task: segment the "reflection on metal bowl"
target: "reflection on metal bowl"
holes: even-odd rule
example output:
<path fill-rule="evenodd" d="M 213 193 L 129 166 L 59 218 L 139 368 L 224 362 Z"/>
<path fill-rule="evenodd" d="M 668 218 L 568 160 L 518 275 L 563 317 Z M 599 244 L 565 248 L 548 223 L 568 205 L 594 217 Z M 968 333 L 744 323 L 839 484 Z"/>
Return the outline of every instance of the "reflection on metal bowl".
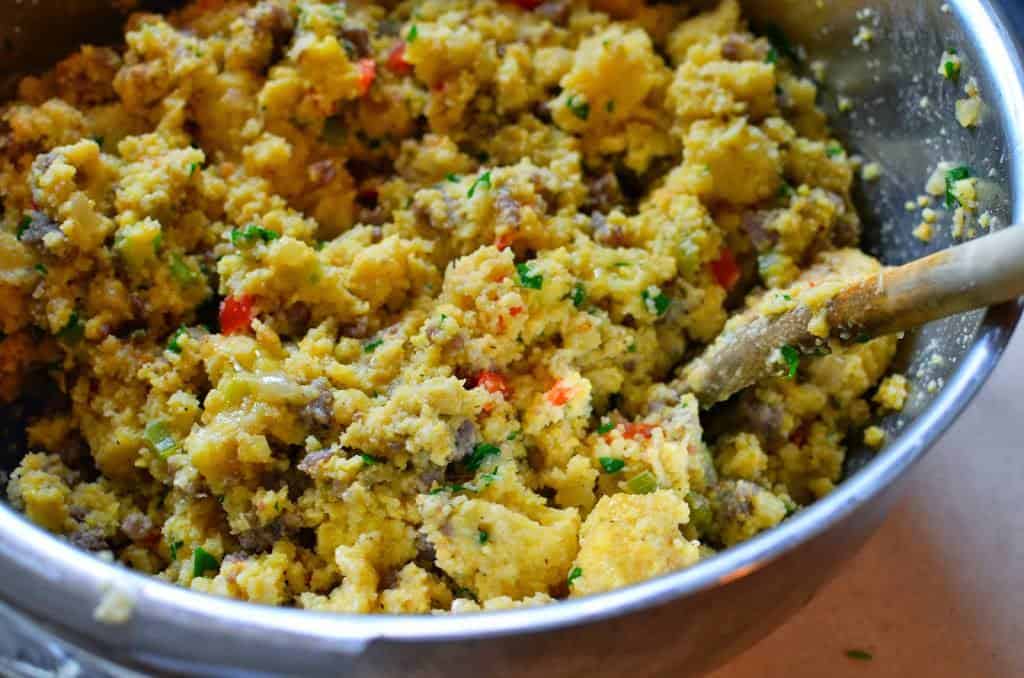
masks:
<path fill-rule="evenodd" d="M 995 365 L 1020 315 L 1020 305 L 1013 304 L 936 323 L 905 341 L 904 366 L 919 386 L 905 411 L 884 422 L 891 442 L 877 457 L 854 449 L 847 460 L 846 479 L 831 495 L 767 533 L 685 570 L 618 591 L 544 607 L 466 616 L 410 617 L 331 615 L 256 606 L 198 594 L 102 562 L 41 531 L 0 504 L 0 622 L 10 630 L 0 638 L 0 656 L 18 656 L 27 663 L 53 668 L 73 659 L 98 674 L 129 675 L 108 662 L 145 671 L 231 675 L 240 673 L 367 676 L 434 676 L 485 671 L 492 676 L 681 675 L 703 671 L 751 645 L 800 608 L 877 527 L 893 499 L 900 480 L 965 407 Z M 1003 224 L 1023 222 L 1024 142 L 1024 79 L 1020 50 L 1008 28 L 1017 4 L 977 0 L 951 0 L 945 12 L 939 2 L 825 0 L 823 9 L 805 0 L 748 0 L 748 9 L 757 20 L 778 24 L 814 57 L 830 63 L 825 104 L 838 135 L 863 156 L 882 161 L 886 173 L 860 197 L 868 251 L 896 264 L 951 243 L 941 237 L 926 245 L 913 238 L 904 200 L 917 193 L 937 162 L 951 159 L 992 170 L 990 178 L 998 188 L 987 207 Z M 44 67 L 79 43 L 114 39 L 121 23 L 107 2 L 9 2 L 0 34 L 0 53 L 21 72 Z M 977 76 L 990 110 L 979 130 L 963 130 L 952 119 L 954 92 L 933 75 L 940 53 L 953 44 Z M 128 592 L 135 602 L 131 622 L 116 626 L 95 623 L 92 611 L 110 588 Z M 869 51 L 851 41 L 866 16 L 871 16 L 875 35 Z M 837 115 L 836 91 L 858 102 L 852 113 Z M 945 383 L 942 389 L 923 388 L 929 380 Z M 6 94 L 16 79 L 8 68 Z M 944 357 L 943 367 L 935 368 L 934 354 Z"/>

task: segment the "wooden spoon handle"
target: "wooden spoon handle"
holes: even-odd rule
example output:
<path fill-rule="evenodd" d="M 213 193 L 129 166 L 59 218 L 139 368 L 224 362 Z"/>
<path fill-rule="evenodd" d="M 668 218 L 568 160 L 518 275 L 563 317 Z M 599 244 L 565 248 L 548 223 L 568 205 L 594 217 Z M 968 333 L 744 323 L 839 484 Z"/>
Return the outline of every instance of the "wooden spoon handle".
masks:
<path fill-rule="evenodd" d="M 911 329 L 934 320 L 1024 296 L 1024 227 L 1009 227 L 998 232 L 936 253 L 922 259 L 854 281 L 838 292 L 828 303 L 825 310 L 832 337 L 843 341 L 860 340 Z M 675 383 L 676 388 L 694 393 L 705 408 L 723 401 L 768 373 L 774 355 L 784 345 L 809 350 L 822 341 L 807 330 L 815 311 L 800 304 L 786 313 L 773 317 L 758 317 L 717 340 L 700 356 L 685 367 Z"/>
<path fill-rule="evenodd" d="M 875 336 L 907 330 L 937 319 L 1011 300 L 1024 295 L 1024 228 L 1010 227 L 993 234 L 944 250 L 902 266 L 886 269 L 877 276 L 871 276 L 852 283 L 834 297 L 828 307 L 828 318 L 831 326 L 842 334 L 863 333 Z"/>

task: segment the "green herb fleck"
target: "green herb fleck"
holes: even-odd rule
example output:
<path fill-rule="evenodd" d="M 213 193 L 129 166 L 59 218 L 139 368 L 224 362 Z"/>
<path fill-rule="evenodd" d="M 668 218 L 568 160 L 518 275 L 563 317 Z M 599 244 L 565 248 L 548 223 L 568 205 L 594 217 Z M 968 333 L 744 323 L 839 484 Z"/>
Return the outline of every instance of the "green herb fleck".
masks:
<path fill-rule="evenodd" d="M 487 531 L 479 528 L 478 533 L 478 544 L 482 545 L 486 544 L 489 540 L 489 535 Z"/>
<path fill-rule="evenodd" d="M 658 487 L 658 482 L 654 475 L 649 471 L 645 471 L 627 481 L 627 491 L 632 494 L 647 494 L 656 491 Z"/>
<path fill-rule="evenodd" d="M 859 661 L 869 661 L 873 660 L 873 655 L 869 652 L 859 649 L 850 649 L 845 652 L 845 654 L 849 659 Z"/>
<path fill-rule="evenodd" d="M 521 286 L 529 289 L 540 290 L 543 285 L 543 275 L 538 273 L 534 275 L 527 263 L 517 263 L 516 268 Z"/>
<path fill-rule="evenodd" d="M 174 253 L 169 264 L 170 271 L 173 278 L 182 285 L 191 285 L 197 281 L 199 274 L 190 267 L 178 253 Z"/>
<path fill-rule="evenodd" d="M 191 162 L 188 167 L 188 174 L 191 178 L 194 174 L 200 167 L 202 163 L 196 162 Z"/>
<path fill-rule="evenodd" d="M 613 474 L 622 470 L 625 466 L 625 461 L 621 459 L 603 456 L 598 458 L 599 463 L 605 473 Z"/>
<path fill-rule="evenodd" d="M 250 224 L 240 229 L 233 229 L 230 236 L 232 243 L 237 246 L 243 241 L 250 242 L 257 240 L 261 240 L 264 242 L 269 242 L 281 238 L 280 234 L 275 231 L 264 228 L 255 224 Z"/>
<path fill-rule="evenodd" d="M 943 69 L 945 78 L 952 81 L 958 80 L 961 70 L 961 65 L 951 59 L 948 58 L 944 60 Z M 956 56 L 956 51 L 954 50 L 946 50 L 949 55 Z"/>
<path fill-rule="evenodd" d="M 797 63 L 801 63 L 801 58 L 786 35 L 779 26 L 772 24 L 763 27 L 762 33 L 767 37 L 777 51 L 779 55 L 787 57 Z"/>
<path fill-rule="evenodd" d="M 461 179 L 459 175 L 455 173 L 446 173 L 446 180 L 451 183 L 458 183 Z"/>
<path fill-rule="evenodd" d="M 472 452 L 467 458 L 464 465 L 470 470 L 475 471 L 479 469 L 487 457 L 500 454 L 500 448 L 492 444 L 486 443 L 478 443 L 474 448 Z"/>
<path fill-rule="evenodd" d="M 415 23 L 409 29 L 407 33 L 406 40 L 407 43 L 411 43 L 415 42 L 418 37 L 418 27 Z"/>
<path fill-rule="evenodd" d="M 783 181 L 780 186 L 777 192 L 777 196 L 779 200 L 787 200 L 791 198 L 794 193 L 793 187 L 785 181 Z"/>
<path fill-rule="evenodd" d="M 600 424 L 597 428 L 597 433 L 602 435 L 610 432 L 615 429 L 616 425 L 609 421 L 607 421 Z"/>
<path fill-rule="evenodd" d="M 570 296 L 574 307 L 578 309 L 582 307 L 586 299 L 586 290 L 582 283 L 576 283 L 574 286 Z"/>
<path fill-rule="evenodd" d="M 74 344 L 79 342 L 84 336 L 84 326 L 77 312 L 72 312 L 66 324 L 57 334 L 58 338 L 68 344 Z"/>
<path fill-rule="evenodd" d="M 627 348 L 627 352 L 632 353 L 636 353 L 637 351 L 637 345 L 635 342 L 630 344 Z"/>
<path fill-rule="evenodd" d="M 200 577 L 207 571 L 219 569 L 219 563 L 216 558 L 201 547 L 197 547 L 193 555 L 193 577 Z"/>
<path fill-rule="evenodd" d="M 583 100 L 577 100 L 576 95 L 570 95 L 567 100 L 566 105 L 575 116 L 581 120 L 587 120 L 590 113 L 590 104 Z"/>
<path fill-rule="evenodd" d="M 104 137 L 99 135 L 97 135 L 92 137 L 92 139 L 97 145 L 98 146 L 102 148 L 104 144 Z"/>
<path fill-rule="evenodd" d="M 479 476 L 480 485 L 477 487 L 469 487 L 468 489 L 475 491 L 479 491 L 495 482 L 498 478 L 497 472 L 488 472 Z"/>
<path fill-rule="evenodd" d="M 659 290 L 654 294 L 649 289 L 642 292 L 642 298 L 647 309 L 659 317 L 666 313 L 671 303 L 671 299 Z"/>
<path fill-rule="evenodd" d="M 19 241 L 25 232 L 31 224 L 32 220 L 31 215 L 24 215 L 19 224 L 16 231 L 16 236 Z"/>
<path fill-rule="evenodd" d="M 840 146 L 836 145 L 831 145 L 826 148 L 826 153 L 827 157 L 832 158 L 839 156 L 843 154 L 843 150 Z"/>
<path fill-rule="evenodd" d="M 574 567 L 570 572 L 567 579 L 567 586 L 573 586 L 575 580 L 582 576 L 583 572 L 580 567 Z"/>
<path fill-rule="evenodd" d="M 945 206 L 950 209 L 960 206 L 960 203 L 954 192 L 956 183 L 971 176 L 971 171 L 969 167 L 965 166 L 958 166 L 947 171 L 945 175 Z"/>
<path fill-rule="evenodd" d="M 374 352 L 377 348 L 383 344 L 383 339 L 378 338 L 367 342 L 364 346 L 364 353 L 370 353 Z"/>
<path fill-rule="evenodd" d="M 169 544 L 170 555 L 172 561 L 176 561 L 177 557 L 178 551 L 185 543 L 181 540 L 176 540 Z"/>
<path fill-rule="evenodd" d="M 472 184 L 467 193 L 467 198 L 473 198 L 478 187 L 483 188 L 491 188 L 491 171 L 486 171 L 479 176 Z"/>
<path fill-rule="evenodd" d="M 765 58 L 765 63 L 770 64 L 777 64 L 779 56 L 778 51 L 774 46 L 770 47 Z"/>
<path fill-rule="evenodd" d="M 363 453 L 360 453 L 360 457 L 365 465 L 370 466 L 378 464 L 383 463 L 384 460 L 375 456 Z"/>
<path fill-rule="evenodd" d="M 614 100 L 609 100 L 606 104 L 605 109 L 608 114 L 613 114 L 615 110 L 616 104 Z"/>
<path fill-rule="evenodd" d="M 514 441 L 521 433 L 521 431 L 514 431 L 509 434 L 506 438 L 507 441 Z"/>
<path fill-rule="evenodd" d="M 145 427 L 143 435 L 146 440 L 157 454 L 162 458 L 166 458 L 177 449 L 177 444 L 164 421 L 158 420 L 150 423 Z"/>
<path fill-rule="evenodd" d="M 800 354 L 798 350 L 792 346 L 788 345 L 781 346 L 780 352 L 787 367 L 787 378 L 791 379 L 795 377 L 800 363 Z"/>
<path fill-rule="evenodd" d="M 44 276 L 46 276 L 48 272 L 47 267 L 41 263 L 36 263 L 33 268 L 39 273 Z"/>
<path fill-rule="evenodd" d="M 183 324 L 174 332 L 167 344 L 167 350 L 177 354 L 182 354 L 182 348 L 180 343 L 181 339 L 188 333 L 186 328 Z"/>

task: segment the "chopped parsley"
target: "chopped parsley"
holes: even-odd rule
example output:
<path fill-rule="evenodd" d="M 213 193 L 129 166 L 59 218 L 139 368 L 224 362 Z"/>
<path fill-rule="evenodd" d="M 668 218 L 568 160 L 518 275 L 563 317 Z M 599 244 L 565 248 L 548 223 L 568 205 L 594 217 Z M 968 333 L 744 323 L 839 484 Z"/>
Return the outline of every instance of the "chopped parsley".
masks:
<path fill-rule="evenodd" d="M 201 166 L 201 162 L 193 162 L 188 165 L 188 175 L 191 177 Z"/>
<path fill-rule="evenodd" d="M 635 342 L 630 344 L 627 348 L 627 352 L 632 353 L 638 352 L 637 351 L 637 345 Z"/>
<path fill-rule="evenodd" d="M 570 296 L 574 307 L 578 309 L 582 307 L 586 299 L 586 291 L 582 283 L 576 283 L 574 286 Z"/>
<path fill-rule="evenodd" d="M 827 157 L 832 158 L 839 156 L 843 154 L 843 149 L 838 145 L 831 145 L 826 147 L 826 153 Z"/>
<path fill-rule="evenodd" d="M 472 184 L 467 193 L 467 198 L 473 198 L 478 188 L 491 188 L 491 171 L 486 171 L 479 176 Z"/>
<path fill-rule="evenodd" d="M 869 661 L 873 660 L 873 656 L 870 652 L 860 649 L 850 649 L 845 652 L 846 657 L 853 660 L 860 661 Z"/>
<path fill-rule="evenodd" d="M 658 486 L 657 478 L 649 471 L 645 471 L 627 481 L 627 491 L 632 494 L 648 494 L 657 490 Z"/>
<path fill-rule="evenodd" d="M 800 63 L 802 59 L 786 35 L 778 25 L 772 24 L 767 24 L 762 30 L 763 35 L 768 38 L 778 55 L 790 58 L 793 62 Z"/>
<path fill-rule="evenodd" d="M 453 183 L 458 183 L 460 180 L 460 176 L 455 173 L 446 173 L 446 181 Z"/>
<path fill-rule="evenodd" d="M 575 116 L 581 120 L 587 120 L 590 113 L 590 104 L 583 100 L 578 100 L 576 95 L 570 95 L 567 100 L 566 105 Z"/>
<path fill-rule="evenodd" d="M 794 194 L 794 190 L 792 186 L 785 181 L 783 181 L 778 189 L 777 196 L 779 200 L 787 200 Z"/>
<path fill-rule="evenodd" d="M 25 232 L 31 224 L 32 220 L 31 215 L 24 215 L 19 224 L 16 231 L 16 236 L 19 241 Z"/>
<path fill-rule="evenodd" d="M 582 576 L 583 572 L 581 568 L 577 566 L 572 569 L 569 574 L 567 578 L 567 585 L 571 587 L 574 583 L 575 580 Z"/>
<path fill-rule="evenodd" d="M 608 114 L 614 114 L 616 104 L 614 100 L 609 100 L 606 104 L 605 109 Z"/>
<path fill-rule="evenodd" d="M 958 80 L 961 70 L 961 64 L 957 61 L 948 57 L 954 57 L 957 55 L 957 51 L 953 48 L 946 50 L 947 57 L 943 61 L 943 74 L 946 79 L 953 81 Z"/>
<path fill-rule="evenodd" d="M 172 561 L 176 561 L 178 551 L 185 543 L 181 540 L 177 540 L 169 543 L 170 556 Z"/>
<path fill-rule="evenodd" d="M 370 353 L 374 352 L 377 348 L 383 344 L 383 339 L 378 338 L 367 342 L 364 346 L 364 353 Z"/>
<path fill-rule="evenodd" d="M 486 530 L 478 529 L 478 544 L 482 545 L 486 544 L 489 540 L 489 534 Z"/>
<path fill-rule="evenodd" d="M 671 299 L 655 287 L 654 289 L 657 290 L 655 294 L 649 289 L 642 291 L 642 298 L 647 309 L 652 313 L 660 317 L 666 313 L 671 303 Z"/>
<path fill-rule="evenodd" d="M 465 465 L 469 470 L 475 471 L 479 469 L 487 457 L 500 454 L 500 447 L 487 443 L 478 443 L 474 448 L 471 454 L 466 458 Z"/>
<path fill-rule="evenodd" d="M 947 171 L 945 175 L 945 206 L 950 209 L 960 206 L 960 202 L 955 193 L 955 184 L 959 181 L 970 178 L 971 174 L 970 168 L 966 166 L 957 166 Z"/>
<path fill-rule="evenodd" d="M 186 328 L 183 324 L 174 332 L 167 344 L 167 350 L 180 355 L 182 352 L 182 348 L 179 341 L 188 333 Z"/>
<path fill-rule="evenodd" d="M 616 473 L 622 470 L 625 466 L 625 461 L 621 459 L 610 457 L 599 457 L 598 460 L 603 472 L 611 474 Z"/>
<path fill-rule="evenodd" d="M 360 453 L 360 457 L 365 465 L 370 466 L 378 464 L 383 463 L 384 460 L 375 456 L 363 453 Z"/>
<path fill-rule="evenodd" d="M 514 431 L 509 434 L 506 438 L 507 441 L 514 441 L 521 433 L 521 431 Z"/>
<path fill-rule="evenodd" d="M 255 224 L 250 224 L 240 229 L 232 229 L 230 237 L 232 244 L 238 246 L 241 241 L 251 242 L 257 240 L 261 240 L 264 242 L 269 242 L 281 238 L 280 234 L 275 231 L 264 228 Z"/>
<path fill-rule="evenodd" d="M 517 263 L 516 268 L 521 286 L 529 289 L 540 290 L 543 285 L 543 275 L 538 273 L 534 274 L 527 263 Z"/>
<path fill-rule="evenodd" d="M 214 556 L 201 547 L 197 547 L 193 555 L 193 577 L 200 577 L 207 571 L 219 569 L 219 562 Z"/>
<path fill-rule="evenodd" d="M 765 59 L 765 63 L 770 64 L 775 64 L 778 62 L 779 56 L 778 50 L 773 46 L 768 49 Z"/>
<path fill-rule="evenodd" d="M 144 429 L 143 436 L 157 454 L 162 458 L 166 458 L 177 449 L 177 444 L 164 421 L 158 420 L 149 423 Z"/>
<path fill-rule="evenodd" d="M 800 353 L 796 348 L 787 344 L 780 348 L 780 352 L 787 368 L 786 376 L 790 379 L 795 378 L 800 362 Z"/>
<path fill-rule="evenodd" d="M 48 271 L 47 267 L 41 263 L 36 263 L 33 268 L 43 276 L 47 275 Z"/>
<path fill-rule="evenodd" d="M 616 425 L 610 421 L 606 421 L 601 423 L 596 429 L 597 433 L 602 435 L 610 432 L 615 429 Z"/>
<path fill-rule="evenodd" d="M 79 342 L 84 336 L 84 326 L 77 312 L 72 312 L 65 326 L 57 333 L 57 337 L 61 340 L 69 344 L 74 344 Z"/>
<path fill-rule="evenodd" d="M 418 37 L 418 27 L 415 23 L 409 29 L 406 36 L 406 42 L 409 43 L 415 42 Z"/>

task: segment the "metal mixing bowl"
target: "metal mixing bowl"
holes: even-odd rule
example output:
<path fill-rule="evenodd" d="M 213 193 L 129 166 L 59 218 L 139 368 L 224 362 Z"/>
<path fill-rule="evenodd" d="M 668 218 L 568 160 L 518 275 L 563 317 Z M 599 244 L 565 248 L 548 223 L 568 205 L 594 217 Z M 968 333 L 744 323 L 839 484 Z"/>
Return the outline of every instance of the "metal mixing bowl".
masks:
<path fill-rule="evenodd" d="M 492 676 L 680 675 L 702 671 L 755 642 L 800 608 L 877 527 L 894 498 L 899 481 L 967 405 L 995 365 L 1019 317 L 1020 303 L 933 324 L 905 342 L 903 363 L 915 387 L 906 411 L 883 422 L 892 442 L 877 456 L 851 449 L 845 481 L 831 495 L 771 531 L 688 569 L 618 591 L 540 608 L 464 616 L 363 616 L 322 614 L 252 605 L 190 592 L 104 562 L 49 535 L 0 504 L 0 610 L 0 654 L 51 669 L 73 658 L 97 673 L 124 673 L 98 657 L 149 672 L 189 672 L 222 675 L 280 674 L 368 676 L 427 676 L 485 672 Z M 823 99 L 838 132 L 857 152 L 884 165 L 883 179 L 866 187 L 860 199 L 866 225 L 865 247 L 888 263 L 899 263 L 949 244 L 948 234 L 925 246 L 909 235 L 919 217 L 905 212 L 904 202 L 920 193 L 927 176 L 939 160 L 959 161 L 979 169 L 992 189 L 985 205 L 1005 224 L 1024 221 L 1024 136 L 1015 123 L 1024 119 L 1021 53 L 1010 28 L 1024 11 L 1012 0 L 1002 4 L 987 0 L 868 0 L 750 0 L 748 10 L 760 21 L 778 25 L 813 58 L 829 59 L 829 75 Z M 14 82 L 14 71 L 44 67 L 83 41 L 114 40 L 121 26 L 108 3 L 94 1 L 6 0 L 0 36 L 0 54 L 9 65 L 7 86 Z M 989 109 L 983 126 L 970 132 L 953 121 L 953 102 L 962 92 L 936 76 L 940 53 L 955 46 L 964 60 L 964 76 L 976 75 Z M 93 609 L 110 587 L 127 592 L 136 600 L 131 620 L 119 626 L 94 622 Z M 851 39 L 862 25 L 875 31 L 868 50 L 853 45 Z M 840 93 L 855 101 L 852 113 L 838 115 L 833 104 Z"/>

